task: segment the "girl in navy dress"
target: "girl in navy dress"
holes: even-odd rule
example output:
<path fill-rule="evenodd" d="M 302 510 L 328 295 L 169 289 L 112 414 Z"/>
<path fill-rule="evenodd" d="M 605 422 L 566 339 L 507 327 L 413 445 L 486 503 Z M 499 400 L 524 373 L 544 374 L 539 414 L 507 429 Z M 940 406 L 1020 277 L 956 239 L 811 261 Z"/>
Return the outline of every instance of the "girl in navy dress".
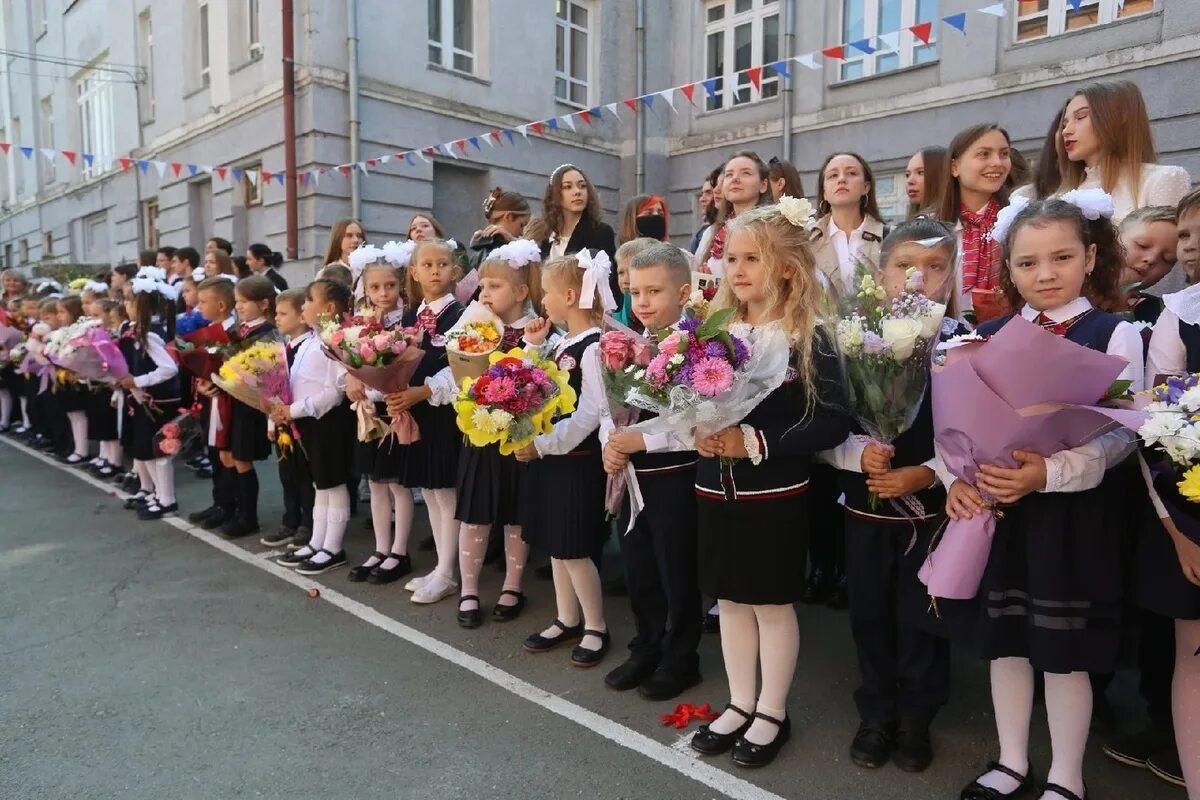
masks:
<path fill-rule="evenodd" d="M 433 406 L 429 402 L 434 392 L 427 382 L 448 366 L 445 348 L 447 334 L 458 320 L 464 310 L 453 294 L 458 269 L 451 246 L 438 238 L 421 240 L 411 252 L 411 260 L 405 274 L 406 292 L 410 305 L 403 316 L 403 326 L 420 330 L 420 347 L 425 353 L 407 389 L 387 396 L 387 413 L 392 416 L 409 410 L 419 427 L 421 439 L 398 451 L 397 476 L 401 486 L 421 489 L 425 499 L 437 555 L 437 565 L 432 572 L 409 582 L 405 588 L 413 593 L 412 602 L 420 604 L 434 603 L 456 592 L 455 572 L 458 560 L 458 524 L 454 517 L 459 454 L 462 438 L 452 406 Z"/>
<path fill-rule="evenodd" d="M 745 340 L 755 354 L 778 347 L 789 349 L 788 365 L 777 388 L 765 396 L 739 423 L 710 435 L 697 435 L 698 573 L 702 592 L 718 599 L 722 646 L 731 699 L 721 716 L 695 733 L 690 745 L 705 756 L 732 751 L 735 764 L 755 767 L 770 763 L 790 736 L 791 721 L 785 709 L 799 651 L 799 630 L 794 604 L 801 596 L 809 533 L 809 472 L 814 455 L 844 442 L 849 429 L 845 393 L 832 337 L 818 315 L 823 291 L 804 218 L 788 219 L 777 205 L 750 209 L 730 221 L 724 252 L 725 276 L 713 306 L 735 308 L 728 332 Z"/>
<path fill-rule="evenodd" d="M 116 384 L 123 392 L 122 446 L 131 457 L 142 488 L 126 504 L 127 508 L 138 511 L 139 520 L 158 519 L 178 511 L 175 494 L 173 465 L 169 457 L 156 457 L 153 438 L 160 428 L 175 416 L 180 402 L 180 387 L 177 365 L 166 349 L 165 342 L 174 339 L 173 289 L 164 282 L 146 278 L 135 278 L 123 287 L 125 307 L 131 323 L 117 341 L 131 373 Z"/>
<path fill-rule="evenodd" d="M 611 265 L 606 254 L 583 251 L 577 255 L 554 259 L 543 266 L 543 305 L 549 322 L 539 319 L 526 326 L 526 345 L 540 347 L 545 341 L 552 323 L 566 329 L 566 335 L 554 344 L 550 356 L 567 375 L 578 396 L 575 411 L 554 421 L 554 429 L 515 454 L 518 460 L 531 462 L 523 488 L 523 535 L 529 544 L 550 556 L 558 614 L 548 628 L 527 638 L 523 646 L 529 652 L 545 652 L 567 643 L 579 642 L 570 655 L 573 666 L 586 668 L 598 665 L 610 648 L 610 637 L 605 620 L 600 578 L 595 560 L 609 531 L 604 512 L 606 482 L 598 433 L 601 410 L 606 402 L 597 352 L 604 313 L 617 309 L 610 283 Z"/>
<path fill-rule="evenodd" d="M 1045 701 L 1052 745 L 1052 762 L 1040 796 L 1045 800 L 1078 800 L 1087 797 L 1082 765 L 1091 717 L 1093 694 L 1088 672 L 1113 672 L 1121 635 L 1125 495 L 1120 477 L 1110 472 L 1134 451 L 1134 432 L 1120 428 L 1074 449 L 1043 456 L 1020 451 L 1013 454 L 1017 469 L 981 464 L 977 487 L 1005 506 L 1003 518 L 998 517 L 988 562 L 975 603 L 978 613 L 958 633 L 991 662 L 991 684 L 1000 749 L 1000 759 L 961 792 L 963 800 L 991 800 L 1029 793 L 1034 781 L 1028 758 L 1029 727 L 1033 704 L 1035 671 L 1045 672 Z M 1088 220 L 1079 206 L 1062 200 L 1032 201 L 995 232 L 1005 251 L 1000 283 L 1008 301 L 1025 319 L 1085 347 L 1123 357 L 1129 364 L 1120 376 L 1140 390 L 1144 376 L 1141 336 L 1131 324 L 1092 305 L 1115 300 L 1123 261 L 1117 233 L 1104 212 L 1111 214 L 1111 198 L 1094 191 L 1071 199 L 1087 206 L 1098 219 Z M 953 520 L 985 512 L 979 490 L 964 481 L 943 479 L 949 486 L 946 511 Z M 1001 329 L 1014 314 L 981 325 L 977 331 L 985 337 Z"/>
<path fill-rule="evenodd" d="M 88 442 L 88 419 L 87 410 L 91 393 L 90 387 L 84 383 L 76 380 L 59 387 L 57 391 L 59 407 L 66 416 L 70 431 L 72 448 L 70 453 L 60 458 L 64 463 L 71 466 L 87 465 L 89 449 Z M 56 313 L 59 328 L 66 328 L 77 322 L 84 314 L 82 298 L 78 295 L 66 295 L 58 300 Z"/>
<path fill-rule="evenodd" d="M 116 410 L 113 403 L 113 393 L 111 385 L 97 384 L 89 388 L 85 410 L 88 436 L 99 443 L 98 456 L 89 462 L 91 474 L 102 479 L 110 479 L 120 472 L 123 459 L 119 439 Z M 83 310 L 87 315 L 100 321 L 106 329 L 110 326 L 105 305 L 109 302 L 104 294 L 107 290 L 107 284 L 97 282 L 88 284 L 82 292 Z"/>

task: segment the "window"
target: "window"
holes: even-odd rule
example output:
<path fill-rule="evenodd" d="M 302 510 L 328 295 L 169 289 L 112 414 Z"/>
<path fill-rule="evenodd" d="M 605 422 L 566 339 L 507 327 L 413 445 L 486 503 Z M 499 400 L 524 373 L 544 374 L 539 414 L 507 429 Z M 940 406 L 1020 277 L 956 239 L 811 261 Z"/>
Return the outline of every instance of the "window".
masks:
<path fill-rule="evenodd" d="M 903 173 L 887 175 L 875 175 L 875 191 L 879 210 L 884 221 L 902 220 L 907 216 L 909 203 Z"/>
<path fill-rule="evenodd" d="M 23 238 L 20 242 L 20 262 L 22 265 L 30 263 L 30 248 L 28 240 Z"/>
<path fill-rule="evenodd" d="M 42 253 L 43 260 L 53 257 L 53 232 L 43 232 Z"/>
<path fill-rule="evenodd" d="M 15 201 L 10 184 L 9 158 L 0 158 L 0 205 L 7 207 L 11 203 Z M 0 128 L 0 141 L 8 142 L 7 131 L 5 128 Z M 6 266 L 11 266 L 11 264 L 6 264 Z"/>
<path fill-rule="evenodd" d="M 207 0 L 198 0 L 199 59 L 199 73 L 202 86 L 206 87 L 210 85 L 210 55 L 209 8 Z"/>
<path fill-rule="evenodd" d="M 428 33 L 429 63 L 467 73 L 474 74 L 474 17 L 473 0 L 428 0 Z"/>
<path fill-rule="evenodd" d="M 246 27 L 250 60 L 256 60 L 262 58 L 263 50 L 260 38 L 260 0 L 247 0 L 246 5 L 247 10 Z"/>
<path fill-rule="evenodd" d="M 81 144 L 80 151 L 94 155 L 91 166 L 83 162 L 82 173 L 85 178 L 97 177 L 116 153 L 111 77 L 109 73 L 99 70 L 90 70 L 76 80 L 77 95 L 80 117 Z"/>
<path fill-rule="evenodd" d="M 249 165 L 243 168 L 242 184 L 243 196 L 243 204 L 246 207 L 259 206 L 263 204 L 262 189 L 261 163 Z M 250 171 L 256 174 L 256 179 L 252 181 L 249 175 Z"/>
<path fill-rule="evenodd" d="M 52 97 L 48 96 L 42 99 L 40 106 L 41 114 L 41 135 L 39 145 L 42 148 L 54 149 L 54 122 Z M 46 183 L 51 183 L 56 180 L 57 158 L 47 160 L 43 159 L 39 160 L 38 164 L 44 164 L 44 174 Z"/>
<path fill-rule="evenodd" d="M 588 5 L 577 0 L 556 0 L 556 58 L 555 95 L 557 99 L 583 108 L 590 104 L 588 79 L 590 58 L 589 39 L 590 10 Z"/>
<path fill-rule="evenodd" d="M 780 0 L 711 0 L 706 5 L 705 52 L 706 78 L 717 78 L 715 95 L 707 98 L 706 110 L 715 110 L 749 103 L 753 98 L 750 77 L 737 73 L 750 67 L 779 60 L 780 44 Z M 761 99 L 777 96 L 779 92 L 778 76 L 761 76 Z"/>
<path fill-rule="evenodd" d="M 936 24 L 931 27 L 930 44 L 923 43 L 908 27 L 925 22 L 935 22 L 938 18 L 938 0 L 842 0 L 842 42 L 866 42 L 866 47 L 876 51 L 870 55 L 850 45 L 845 46 L 847 59 L 840 64 L 839 80 L 847 80 L 879 74 L 906 67 L 933 62 L 937 59 Z"/>
<path fill-rule="evenodd" d="M 159 212 L 158 200 L 154 198 L 145 201 L 143 204 L 143 214 L 145 241 L 148 249 L 157 249 L 159 245 L 158 220 Z"/>
<path fill-rule="evenodd" d="M 24 193 L 25 166 L 24 159 L 19 159 L 14 156 L 10 159 L 14 167 L 15 181 L 15 200 L 19 201 Z M 12 141 L 18 144 L 24 141 L 22 131 L 21 121 L 19 117 L 14 116 L 12 119 Z"/>
<path fill-rule="evenodd" d="M 1018 42 L 1059 35 L 1071 31 L 1110 23 L 1116 20 L 1148 13 L 1154 9 L 1156 0 L 1079 0 L 1078 4 L 1067 0 L 1018 0 L 1015 18 L 1015 38 Z"/>
<path fill-rule="evenodd" d="M 146 9 L 138 18 L 139 39 L 138 44 L 138 62 L 144 71 L 145 85 L 138 91 L 141 119 L 142 123 L 153 120 L 155 113 L 153 54 L 153 30 L 150 10 Z"/>
<path fill-rule="evenodd" d="M 82 223 L 85 254 L 85 258 L 93 263 L 99 263 L 108 260 L 111 256 L 109 252 L 107 222 L 106 211 L 84 217 Z"/>

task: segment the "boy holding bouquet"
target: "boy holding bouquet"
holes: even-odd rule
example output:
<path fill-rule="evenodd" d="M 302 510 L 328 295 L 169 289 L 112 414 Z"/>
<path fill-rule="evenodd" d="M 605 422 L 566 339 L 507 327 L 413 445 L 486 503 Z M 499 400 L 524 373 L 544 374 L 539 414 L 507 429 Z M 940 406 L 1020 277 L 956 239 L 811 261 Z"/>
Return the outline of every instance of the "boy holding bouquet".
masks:
<path fill-rule="evenodd" d="M 610 475 L 620 474 L 632 463 L 636 485 L 630 484 L 629 493 L 640 488 L 644 507 L 630 525 L 631 503 L 625 501 L 620 522 L 620 542 L 636 629 L 628 660 L 605 676 L 607 686 L 622 691 L 637 687 L 643 698 L 667 701 L 700 682 L 697 650 L 701 634 L 701 601 L 697 575 L 695 473 L 697 453 L 667 434 L 654 435 L 614 428 L 611 417 L 601 422 L 604 467 Z M 678 324 L 691 293 L 691 272 L 688 258 L 678 247 L 657 243 L 634 256 L 628 265 L 633 314 L 649 334 Z M 630 340 L 622 334 L 607 334 L 601 339 L 600 356 L 609 369 L 626 359 L 637 360 L 629 348 Z M 652 413 L 641 411 L 642 420 Z"/>

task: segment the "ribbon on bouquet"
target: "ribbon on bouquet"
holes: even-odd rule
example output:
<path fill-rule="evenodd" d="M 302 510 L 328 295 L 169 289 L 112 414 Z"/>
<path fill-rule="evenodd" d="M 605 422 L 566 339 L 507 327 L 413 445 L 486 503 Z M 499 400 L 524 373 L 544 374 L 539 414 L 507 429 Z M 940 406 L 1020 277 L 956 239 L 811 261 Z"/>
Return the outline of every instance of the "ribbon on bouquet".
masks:
<path fill-rule="evenodd" d="M 359 441 L 368 442 L 383 438 L 388 432 L 388 427 L 376 414 L 373 401 L 368 400 L 361 400 L 352 402 L 351 407 L 356 415 L 356 436 Z"/>
<path fill-rule="evenodd" d="M 644 500 L 631 460 L 622 472 L 606 475 L 606 510 L 610 517 L 617 517 L 620 513 L 624 497 L 627 492 L 630 500 L 630 516 L 626 534 L 632 530 L 636 520 L 644 506 Z M 631 406 L 621 405 L 614 409 L 609 407 L 609 415 L 614 427 L 613 433 L 637 422 L 640 416 L 640 410 Z M 650 347 L 649 339 L 615 319 L 611 314 L 606 314 L 604 318 L 606 327 L 627 336 L 635 342 L 641 342 Z"/>
<path fill-rule="evenodd" d="M 912 529 L 912 534 L 904 554 L 908 555 L 916 545 L 919 532 L 916 525 L 916 521 L 925 519 L 929 516 L 922 502 L 912 494 L 901 497 L 888 499 L 890 504 L 905 520 L 909 522 Z M 887 452 L 889 456 L 893 456 L 895 452 L 895 446 L 873 438 L 868 438 L 867 444 L 875 446 Z M 880 499 L 874 492 L 869 492 L 869 502 L 873 510 Z"/>

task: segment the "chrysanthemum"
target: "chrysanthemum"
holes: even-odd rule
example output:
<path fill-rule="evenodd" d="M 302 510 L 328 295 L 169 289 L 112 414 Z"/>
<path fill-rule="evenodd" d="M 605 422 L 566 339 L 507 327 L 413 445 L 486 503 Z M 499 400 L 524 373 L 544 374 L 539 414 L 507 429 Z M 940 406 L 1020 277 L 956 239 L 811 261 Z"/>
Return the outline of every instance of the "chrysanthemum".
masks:
<path fill-rule="evenodd" d="M 729 363 L 722 359 L 714 358 L 705 358 L 697 362 L 693 370 L 692 384 L 696 391 L 702 395 L 712 397 L 721 394 L 731 386 L 733 379 L 733 370 Z"/>

